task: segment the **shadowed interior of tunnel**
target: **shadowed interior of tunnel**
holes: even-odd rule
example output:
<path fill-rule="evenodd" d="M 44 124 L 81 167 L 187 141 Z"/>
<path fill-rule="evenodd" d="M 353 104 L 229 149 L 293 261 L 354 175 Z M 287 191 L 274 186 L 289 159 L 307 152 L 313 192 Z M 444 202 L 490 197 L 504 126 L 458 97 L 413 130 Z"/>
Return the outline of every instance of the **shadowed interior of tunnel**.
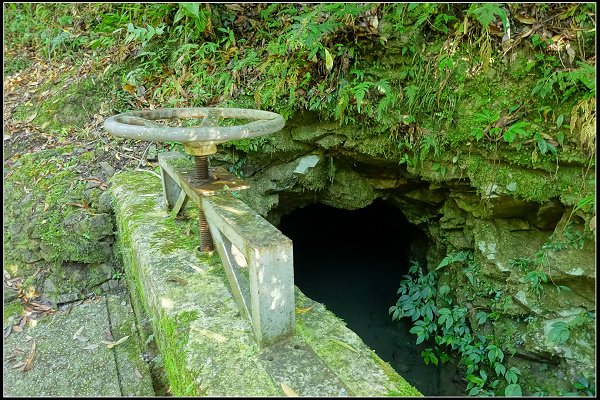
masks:
<path fill-rule="evenodd" d="M 345 321 L 348 327 L 360 336 L 378 355 L 425 395 L 464 395 L 464 387 L 453 366 L 449 364 L 439 368 L 432 365 L 425 365 L 420 353 L 427 347 L 425 343 L 415 345 L 416 337 L 409 332 L 411 325 L 410 320 L 393 321 L 388 313 L 389 307 L 395 304 L 398 298 L 397 293 L 403 275 L 408 274 L 408 259 L 417 256 L 414 251 L 420 248 L 421 258 L 428 239 L 421 230 L 408 222 L 400 210 L 380 200 L 365 208 L 349 211 L 318 204 L 306 206 L 282 217 L 279 229 L 294 242 L 294 282 L 308 297 L 325 304 L 327 308 Z"/>

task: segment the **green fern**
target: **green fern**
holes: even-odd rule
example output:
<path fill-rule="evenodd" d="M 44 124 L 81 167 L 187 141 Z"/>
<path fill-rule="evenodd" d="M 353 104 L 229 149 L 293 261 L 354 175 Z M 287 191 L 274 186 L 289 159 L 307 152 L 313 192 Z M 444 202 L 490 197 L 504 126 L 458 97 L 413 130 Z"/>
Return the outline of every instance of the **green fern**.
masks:
<path fill-rule="evenodd" d="M 500 4 L 496 3 L 473 3 L 469 8 L 466 15 L 473 15 L 482 26 L 484 30 L 492 23 L 497 15 L 501 19 L 505 31 L 508 27 L 508 20 L 507 15 L 505 11 Z"/>

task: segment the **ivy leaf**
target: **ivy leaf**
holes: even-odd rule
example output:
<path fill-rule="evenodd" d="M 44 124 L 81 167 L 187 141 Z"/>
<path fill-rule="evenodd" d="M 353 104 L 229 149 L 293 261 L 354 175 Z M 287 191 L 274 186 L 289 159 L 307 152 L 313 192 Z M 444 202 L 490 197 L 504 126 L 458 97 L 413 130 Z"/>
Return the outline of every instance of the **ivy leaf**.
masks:
<path fill-rule="evenodd" d="M 519 384 L 513 383 L 514 384 L 509 384 L 505 389 L 505 396 L 510 397 L 518 397 L 522 396 L 522 392 L 521 388 Z"/>
<path fill-rule="evenodd" d="M 555 344 L 559 345 L 567 341 L 570 335 L 569 325 L 563 321 L 558 321 L 553 323 L 551 328 L 548 334 L 549 341 Z"/>
<path fill-rule="evenodd" d="M 467 378 L 468 381 L 474 383 L 475 385 L 482 386 L 485 381 L 480 377 L 476 376 L 472 374 L 468 374 L 466 378 Z"/>
<path fill-rule="evenodd" d="M 520 372 L 517 368 L 513 367 L 511 367 L 507 372 L 506 370 L 505 377 L 508 383 L 511 384 L 516 384 L 517 380 L 518 380 L 518 376 L 520 373 Z"/>
<path fill-rule="evenodd" d="M 504 365 L 500 363 L 496 363 L 494 368 L 497 375 L 500 376 L 504 376 L 506 372 L 506 369 Z"/>
<path fill-rule="evenodd" d="M 439 287 L 438 292 L 440 296 L 444 296 L 448 294 L 450 291 L 450 286 L 445 284 L 444 284 Z"/>

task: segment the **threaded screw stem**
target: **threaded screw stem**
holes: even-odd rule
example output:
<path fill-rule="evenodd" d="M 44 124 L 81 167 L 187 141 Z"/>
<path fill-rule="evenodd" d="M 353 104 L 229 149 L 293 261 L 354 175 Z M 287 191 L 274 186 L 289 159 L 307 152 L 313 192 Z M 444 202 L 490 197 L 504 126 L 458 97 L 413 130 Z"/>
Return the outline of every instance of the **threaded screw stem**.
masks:
<path fill-rule="evenodd" d="M 209 178 L 208 167 L 208 156 L 196 156 L 194 157 L 195 163 L 195 168 L 196 178 L 199 179 L 204 180 Z"/>
<path fill-rule="evenodd" d="M 203 210 L 199 209 L 199 222 L 201 242 L 200 252 L 214 251 L 214 245 L 210 231 L 208 225 L 205 214 L 204 214 Z"/>

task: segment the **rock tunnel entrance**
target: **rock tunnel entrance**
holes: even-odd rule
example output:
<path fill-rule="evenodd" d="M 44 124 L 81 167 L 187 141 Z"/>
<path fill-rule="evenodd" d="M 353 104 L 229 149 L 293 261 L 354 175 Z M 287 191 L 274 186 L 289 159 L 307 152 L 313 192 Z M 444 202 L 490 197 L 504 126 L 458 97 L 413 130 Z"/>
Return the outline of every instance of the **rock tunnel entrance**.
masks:
<path fill-rule="evenodd" d="M 321 204 L 310 205 L 283 216 L 279 229 L 294 242 L 294 265 L 295 283 L 308 297 L 325 304 L 327 308 L 345 321 L 348 327 L 360 336 L 367 345 L 425 395 L 464 395 L 464 388 L 456 374 L 456 369 L 450 365 L 438 368 L 432 365 L 425 365 L 420 355 L 426 344 L 415 345 L 415 337 L 409 332 L 411 325 L 409 320 L 392 321 L 387 309 L 398 301 L 396 293 L 403 275 L 408 274 L 408 261 L 411 254 L 411 244 L 427 242 L 427 237 L 420 229 L 408 222 L 400 210 L 380 200 L 375 200 L 370 206 L 353 211 L 334 208 Z"/>

